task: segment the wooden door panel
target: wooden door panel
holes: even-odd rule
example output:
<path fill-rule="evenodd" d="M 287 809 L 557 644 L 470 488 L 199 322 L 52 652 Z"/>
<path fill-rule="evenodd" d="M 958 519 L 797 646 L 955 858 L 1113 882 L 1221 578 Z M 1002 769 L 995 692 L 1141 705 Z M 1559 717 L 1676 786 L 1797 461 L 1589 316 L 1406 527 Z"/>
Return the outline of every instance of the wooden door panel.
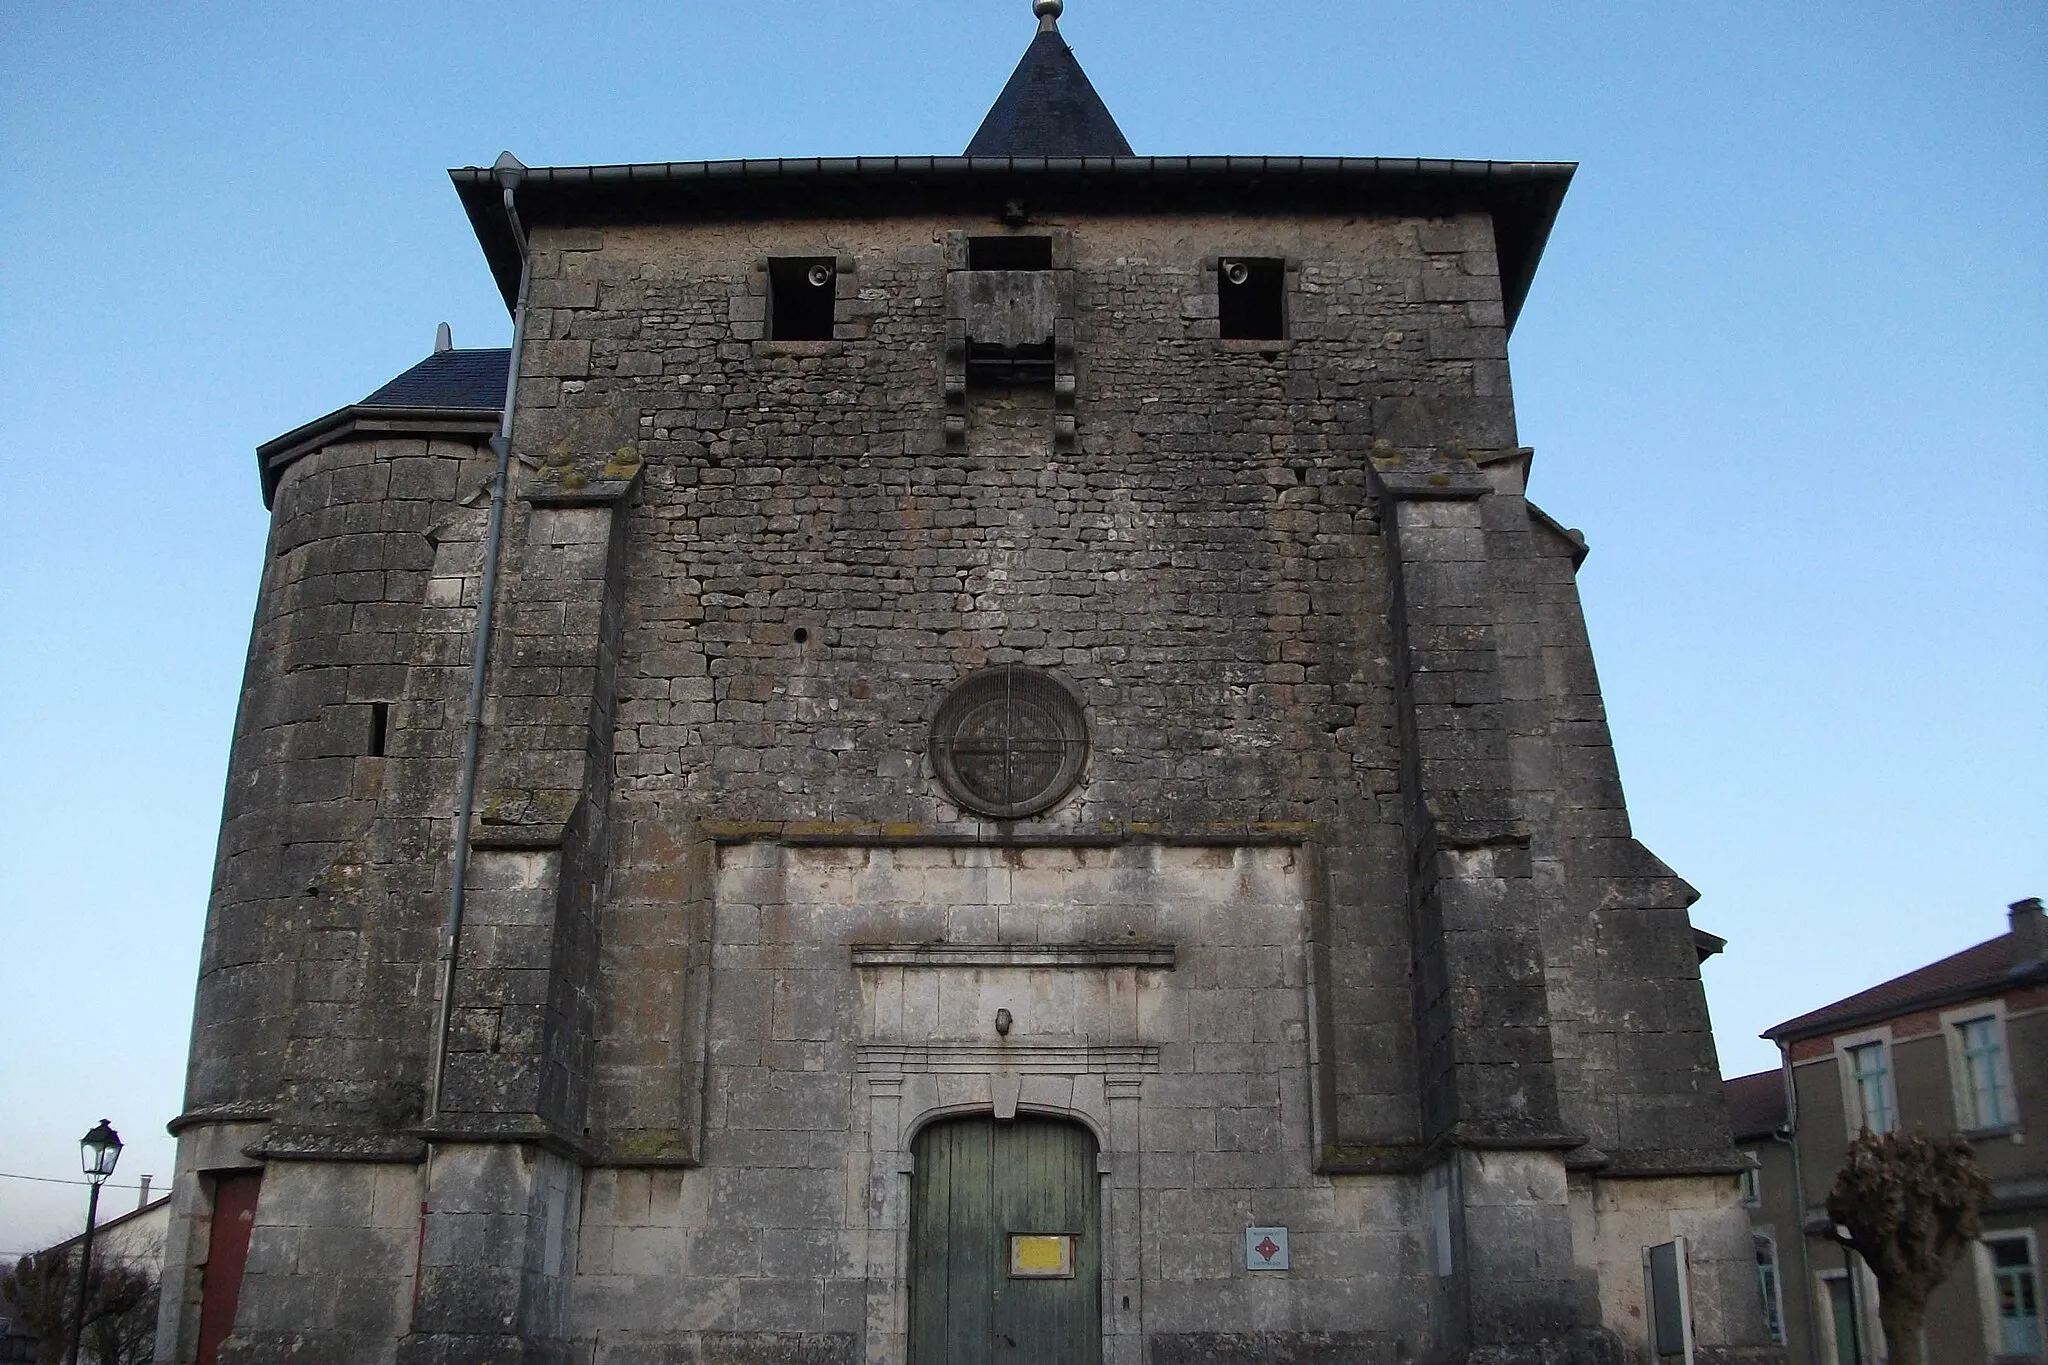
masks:
<path fill-rule="evenodd" d="M 1075 1125 L 1034 1118 L 1002 1123 L 982 1118 L 939 1123 L 919 1134 L 915 1150 L 910 1247 L 911 1335 L 909 1365 L 1100 1365 L 1100 1237 L 1095 1148 L 1091 1134 Z M 1066 1235 L 1074 1238 L 1073 1275 L 1067 1278 L 1011 1278 L 1011 1235 Z"/>

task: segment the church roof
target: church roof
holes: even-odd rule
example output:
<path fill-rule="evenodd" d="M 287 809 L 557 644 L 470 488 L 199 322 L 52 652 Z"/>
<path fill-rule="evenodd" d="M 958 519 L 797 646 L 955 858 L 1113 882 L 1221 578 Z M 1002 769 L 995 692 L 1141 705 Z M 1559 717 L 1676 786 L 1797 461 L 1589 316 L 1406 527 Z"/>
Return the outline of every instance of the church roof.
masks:
<path fill-rule="evenodd" d="M 269 507 L 285 468 L 304 455 L 347 436 L 422 436 L 480 440 L 497 429 L 504 403 L 510 352 L 508 348 L 437 351 L 358 401 L 259 445 L 257 454 L 264 504 Z"/>
<path fill-rule="evenodd" d="M 439 351 L 433 354 L 368 395 L 356 406 L 451 409 L 470 408 L 497 411 L 503 407 L 509 359 L 508 348 Z"/>
<path fill-rule="evenodd" d="M 1033 8 L 1040 14 L 1040 27 L 1013 74 L 967 148 L 966 156 L 1131 156 L 1132 149 L 1058 30 L 1059 0 L 1044 0 Z"/>

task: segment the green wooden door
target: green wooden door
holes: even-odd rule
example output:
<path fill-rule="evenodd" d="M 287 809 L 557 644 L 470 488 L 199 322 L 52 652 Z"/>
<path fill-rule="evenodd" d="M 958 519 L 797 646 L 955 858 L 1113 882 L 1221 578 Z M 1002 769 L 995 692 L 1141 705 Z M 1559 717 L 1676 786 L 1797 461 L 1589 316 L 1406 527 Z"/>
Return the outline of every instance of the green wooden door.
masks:
<path fill-rule="evenodd" d="M 1027 1117 L 1004 1123 L 975 1118 L 942 1122 L 920 1132 L 915 1144 L 910 1237 L 910 1365 L 1100 1365 L 1100 1226 L 1096 1146 L 1091 1134 L 1077 1125 Z"/>

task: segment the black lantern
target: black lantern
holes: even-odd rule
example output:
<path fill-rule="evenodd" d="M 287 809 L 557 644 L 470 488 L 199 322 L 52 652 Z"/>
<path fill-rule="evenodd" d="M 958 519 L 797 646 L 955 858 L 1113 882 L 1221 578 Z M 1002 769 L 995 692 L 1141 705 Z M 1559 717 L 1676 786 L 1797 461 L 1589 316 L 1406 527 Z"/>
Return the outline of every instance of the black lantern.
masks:
<path fill-rule="evenodd" d="M 107 1120 L 103 1119 L 80 1140 L 81 1164 L 90 1186 L 86 1224 L 80 1247 L 80 1260 L 73 1309 L 71 1337 L 67 1354 L 67 1365 L 77 1365 L 85 1318 L 86 1302 L 89 1294 L 91 1261 L 98 1203 L 101 1187 L 115 1169 L 122 1146 L 119 1136 Z"/>
<path fill-rule="evenodd" d="M 106 1180 L 114 1171 L 123 1145 L 119 1136 L 107 1120 L 102 1119 L 99 1124 L 85 1135 L 80 1142 L 82 1167 L 85 1175 L 96 1185 Z"/>

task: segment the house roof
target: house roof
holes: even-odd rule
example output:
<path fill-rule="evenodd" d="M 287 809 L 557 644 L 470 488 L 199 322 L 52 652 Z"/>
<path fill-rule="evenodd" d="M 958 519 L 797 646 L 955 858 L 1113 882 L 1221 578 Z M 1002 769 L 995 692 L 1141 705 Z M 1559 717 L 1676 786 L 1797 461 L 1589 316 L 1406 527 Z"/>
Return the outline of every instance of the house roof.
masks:
<path fill-rule="evenodd" d="M 1782 1071 L 1774 1069 L 1724 1080 L 1724 1090 L 1728 1107 L 1732 1136 L 1737 1141 L 1771 1136 L 1789 1120 Z"/>
<path fill-rule="evenodd" d="M 1868 1024 L 1905 1013 L 1996 993 L 2014 985 L 2048 981 L 2048 967 L 2036 959 L 2019 960 L 2017 935 L 2007 933 L 1765 1030 L 1761 1037 L 1780 1043 Z"/>
<path fill-rule="evenodd" d="M 475 440 L 496 430 L 504 402 L 510 353 L 508 348 L 437 351 L 361 399 L 258 446 L 257 455 L 263 500 L 268 508 L 285 469 L 299 458 L 347 435 L 437 435 Z"/>
<path fill-rule="evenodd" d="M 1013 74 L 967 148 L 966 156 L 1128 157 L 1133 151 L 1056 26 L 1060 7 L 1051 3 L 1034 6 L 1040 13 L 1040 27 Z"/>
<path fill-rule="evenodd" d="M 127 1225 L 165 1210 L 171 1199 L 170 1194 L 165 1194 L 124 1213 L 98 1219 L 95 1225 L 95 1237 L 102 1237 Z M 40 1254 L 46 1255 L 65 1251 L 82 1241 L 83 1231 L 48 1246 Z"/>

